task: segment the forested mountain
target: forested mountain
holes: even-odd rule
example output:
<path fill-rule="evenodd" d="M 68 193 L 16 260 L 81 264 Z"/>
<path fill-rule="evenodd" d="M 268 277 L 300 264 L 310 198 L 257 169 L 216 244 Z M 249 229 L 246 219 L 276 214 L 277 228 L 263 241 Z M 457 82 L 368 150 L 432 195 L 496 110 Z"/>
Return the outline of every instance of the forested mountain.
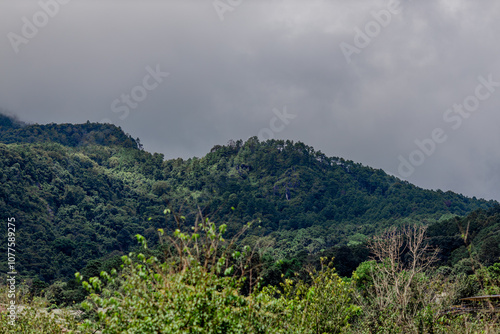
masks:
<path fill-rule="evenodd" d="M 65 146 L 74 147 L 93 144 L 108 146 L 113 145 L 130 148 L 136 148 L 141 145 L 129 135 L 124 133 L 120 128 L 112 125 L 86 122 L 86 124 L 57 124 L 53 123 L 45 125 L 41 125 L 35 124 L 29 125 L 7 116 L 0 114 L 0 142 L 7 144 L 14 143 L 32 143 L 51 142 L 58 143 Z"/>
<path fill-rule="evenodd" d="M 197 206 L 214 221 L 227 223 L 229 233 L 235 233 L 248 221 L 255 221 L 242 242 L 252 242 L 258 235 L 266 240 L 267 256 L 272 263 L 281 259 L 281 268 L 268 269 L 281 271 L 317 254 L 329 253 L 337 256 L 337 261 L 348 261 L 369 236 L 390 225 L 418 222 L 429 223 L 440 222 L 435 231 L 446 229 L 445 220 L 456 215 L 463 216 L 474 210 L 490 208 L 498 203 L 464 196 L 450 192 L 424 190 L 383 172 L 341 158 L 329 157 L 300 142 L 273 140 L 261 142 L 255 137 L 245 141 L 230 141 L 226 146 L 216 146 L 203 158 L 165 160 L 162 154 L 152 154 L 142 150 L 139 143 L 114 125 L 90 123 L 76 125 L 68 124 L 27 125 L 2 116 L 0 120 L 0 211 L 4 218 L 16 217 L 18 246 L 17 270 L 26 277 L 37 278 L 47 282 L 72 277 L 75 272 L 91 264 L 97 271 L 107 260 L 126 253 L 137 244 L 133 236 L 138 233 L 144 235 L 153 247 L 158 241 L 157 228 L 173 229 L 173 222 L 165 220 L 164 211 L 167 207 L 183 213 L 189 227 Z M 456 229 L 450 227 L 446 238 L 456 238 Z M 1 271 L 7 265 L 2 258 Z M 5 247 L 4 237 L 0 242 L 0 247 Z M 354 268 L 345 267 L 346 273 Z"/>
<path fill-rule="evenodd" d="M 431 243 L 440 248 L 440 258 L 442 263 L 454 267 L 461 266 L 467 268 L 470 256 L 471 256 L 483 265 L 490 266 L 500 261 L 500 206 L 496 206 L 488 210 L 481 210 L 475 211 L 465 217 L 456 217 L 452 219 L 440 221 L 430 226 L 428 232 Z"/>

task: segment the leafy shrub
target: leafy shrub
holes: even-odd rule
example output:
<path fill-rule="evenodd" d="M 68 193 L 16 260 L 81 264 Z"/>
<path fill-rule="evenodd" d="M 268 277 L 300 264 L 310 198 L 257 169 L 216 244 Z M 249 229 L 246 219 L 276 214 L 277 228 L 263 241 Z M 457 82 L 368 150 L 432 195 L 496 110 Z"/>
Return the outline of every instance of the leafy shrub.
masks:
<path fill-rule="evenodd" d="M 265 333 L 273 332 L 268 326 L 274 316 L 266 312 L 265 305 L 270 301 L 266 295 L 244 296 L 239 292 L 246 279 L 245 272 L 245 260 L 248 256 L 248 247 L 242 252 L 232 249 L 234 239 L 228 243 L 222 236 L 226 228 L 224 224 L 218 227 L 200 214 L 191 233 L 182 232 L 178 228 L 174 233 L 174 237 L 166 238 L 170 243 L 166 250 L 173 250 L 167 257 L 166 262 L 162 263 L 154 256 L 147 258 L 142 253 L 123 256 L 123 270 L 120 277 L 114 269 L 111 273 L 101 272 L 101 278 L 94 277 L 82 283 L 91 293 L 90 300 L 84 304 L 87 309 L 97 309 L 98 317 L 97 324 L 87 319 L 85 328 L 101 328 L 103 333 Z M 147 248 L 145 239 L 138 234 L 137 239 Z M 179 223 L 185 219 L 179 215 L 175 220 Z M 162 236 L 164 230 L 158 230 Z"/>
<path fill-rule="evenodd" d="M 276 316 L 274 328 L 280 328 L 289 333 L 340 333 L 344 331 L 350 326 L 349 321 L 362 310 L 351 302 L 353 291 L 351 284 L 344 281 L 335 273 L 335 269 L 330 265 L 324 267 L 318 272 L 310 272 L 310 284 L 300 280 L 294 283 L 292 279 L 287 279 L 281 284 L 282 290 L 272 287 L 263 288 L 263 293 L 273 296 L 278 296 L 277 300 L 269 307 Z"/>

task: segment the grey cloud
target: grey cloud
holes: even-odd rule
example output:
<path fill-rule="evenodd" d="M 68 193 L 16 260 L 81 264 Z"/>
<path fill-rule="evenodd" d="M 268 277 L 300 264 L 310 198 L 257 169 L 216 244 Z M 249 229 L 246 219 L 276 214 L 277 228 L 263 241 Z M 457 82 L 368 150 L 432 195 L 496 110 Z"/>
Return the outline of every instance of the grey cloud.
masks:
<path fill-rule="evenodd" d="M 339 47 L 340 42 L 353 43 L 354 27 L 362 29 L 373 17 L 371 13 L 388 8 L 388 1 L 244 1 L 220 20 L 210 1 L 191 1 L 174 0 L 166 2 L 156 1 L 71 1 L 31 40 L 15 54 L 6 35 L 10 32 L 20 33 L 23 15 L 29 18 L 40 8 L 34 1 L 1 2 L 0 10 L 0 107 L 10 110 L 23 120 L 41 123 L 98 121 L 108 119 L 142 141 L 148 151 L 164 153 L 167 158 L 202 156 L 214 145 L 226 143 L 230 139 L 247 139 L 270 125 L 274 108 L 287 110 L 297 116 L 276 137 L 302 141 L 329 155 L 342 156 L 398 175 L 398 155 L 407 156 L 417 148 L 414 141 L 428 138 L 435 127 L 443 128 L 449 138 L 407 179 L 415 184 L 430 188 L 456 191 L 471 196 L 500 199 L 499 156 L 497 152 L 500 96 L 500 89 L 455 131 L 443 119 L 444 111 L 474 92 L 478 76 L 492 75 L 500 82 L 499 48 L 498 44 L 500 4 L 492 0 L 477 3 L 454 0 L 424 1 L 401 1 L 401 13 L 392 17 L 390 22 L 348 65 Z M 157 66 L 171 74 L 122 120 L 110 107 L 113 101 L 143 82 L 147 66 Z"/>

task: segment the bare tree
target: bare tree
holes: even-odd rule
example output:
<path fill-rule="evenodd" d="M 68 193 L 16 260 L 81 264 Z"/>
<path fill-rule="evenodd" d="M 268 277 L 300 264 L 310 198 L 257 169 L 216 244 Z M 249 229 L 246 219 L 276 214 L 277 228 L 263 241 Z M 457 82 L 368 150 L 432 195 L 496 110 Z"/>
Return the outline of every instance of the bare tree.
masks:
<path fill-rule="evenodd" d="M 369 244 L 369 248 L 372 254 L 372 260 L 377 262 L 370 267 L 373 283 L 368 292 L 368 300 L 377 319 L 380 314 L 391 312 L 391 321 L 395 321 L 402 325 L 409 325 L 421 309 L 436 299 L 436 290 L 432 288 L 438 283 L 425 274 L 437 259 L 438 250 L 431 247 L 426 241 L 426 226 L 408 226 L 401 228 L 392 227 L 385 234 L 373 238 Z"/>

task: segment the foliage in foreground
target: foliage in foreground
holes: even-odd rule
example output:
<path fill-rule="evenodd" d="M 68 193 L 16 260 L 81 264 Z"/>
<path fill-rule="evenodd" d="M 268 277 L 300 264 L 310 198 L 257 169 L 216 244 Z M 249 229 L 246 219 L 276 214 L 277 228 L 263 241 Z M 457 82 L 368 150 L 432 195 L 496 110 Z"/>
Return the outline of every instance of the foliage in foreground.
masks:
<path fill-rule="evenodd" d="M 247 278 L 250 249 L 239 252 L 233 248 L 234 240 L 227 242 L 222 236 L 226 225 L 218 227 L 200 215 L 191 233 L 175 232 L 173 238 L 168 238 L 170 252 L 165 263 L 141 253 L 123 257 L 124 264 L 121 276 L 115 272 L 101 274 L 102 280 L 96 277 L 82 284 L 93 293 L 85 306 L 98 314 L 96 321 L 87 320 L 85 329 L 100 329 L 104 333 L 335 333 L 492 333 L 498 330 L 498 319 L 488 314 L 468 315 L 452 315 L 445 312 L 456 301 L 457 285 L 430 270 L 437 254 L 425 242 L 425 227 L 415 227 L 398 230 L 394 229 L 371 242 L 373 260 L 362 264 L 350 280 L 340 278 L 331 266 L 322 265 L 319 271 L 311 270 L 309 279 L 287 279 L 279 286 L 250 289 L 250 294 L 243 294 L 242 290 Z M 137 236 L 140 242 L 146 247 L 144 237 Z"/>
<path fill-rule="evenodd" d="M 215 224 L 200 216 L 190 234 L 176 230 L 174 238 L 169 238 L 172 251 L 162 264 L 155 256 L 147 258 L 141 253 L 123 257 L 124 264 L 121 277 L 114 271 L 109 274 L 105 272 L 101 273 L 102 280 L 96 277 L 82 283 L 92 293 L 85 307 L 97 309 L 98 317 L 96 324 L 89 320 L 84 324 L 86 328 L 99 328 L 105 333 L 318 333 L 338 333 L 349 326 L 349 320 L 360 310 L 351 301 L 352 289 L 329 267 L 323 268 L 320 272 L 311 274 L 311 283 L 286 281 L 280 289 L 273 287 L 251 290 L 249 295 L 242 294 L 241 289 L 246 282 L 252 283 L 252 276 L 248 277 L 249 267 L 249 247 L 242 252 L 232 249 L 233 242 L 227 242 L 222 236 L 226 225 L 216 228 Z M 145 238 L 138 236 L 139 241 L 146 247 Z"/>
<path fill-rule="evenodd" d="M 82 283 L 92 294 L 85 304 L 90 316 L 81 326 L 71 314 L 57 316 L 46 312 L 39 298 L 34 298 L 20 315 L 14 328 L 8 326 L 6 314 L 0 315 L 0 333 L 93 333 L 97 331 L 106 333 L 353 333 L 499 333 L 499 317 L 487 312 L 478 312 L 474 315 L 446 313 L 456 303 L 461 290 L 460 283 L 433 271 L 431 266 L 437 253 L 426 242 L 424 226 L 390 230 L 385 234 L 372 240 L 370 247 L 373 258 L 359 266 L 351 279 L 341 279 L 330 264 L 325 266 L 323 257 L 320 270 L 310 270 L 308 279 L 286 279 L 278 286 L 260 287 L 252 277 L 252 250 L 246 246 L 239 252 L 233 240 L 224 240 L 225 225 L 217 226 L 200 214 L 191 232 L 176 229 L 173 237 L 163 237 L 163 230 L 159 231 L 166 250 L 166 262 L 148 254 L 147 243 L 141 235 L 136 236 L 144 247 L 143 253 L 124 255 L 122 271 L 101 272 L 101 278 L 93 277 Z M 476 274 L 483 283 L 483 291 L 499 291 L 498 265 L 478 270 Z M 178 216 L 175 220 L 180 223 L 184 217 Z"/>
<path fill-rule="evenodd" d="M 351 319 L 361 312 L 361 308 L 352 302 L 353 290 L 351 284 L 341 279 L 335 272 L 334 268 L 330 266 L 323 266 L 319 272 L 310 272 L 310 283 L 299 280 L 295 282 L 287 278 L 280 289 L 273 287 L 265 287 L 261 293 L 278 297 L 271 306 L 272 311 L 276 316 L 273 326 L 281 329 L 288 333 L 340 333 L 349 328 Z"/>
<path fill-rule="evenodd" d="M 17 309 L 14 325 L 11 324 L 11 320 L 8 312 L 0 312 L 0 334 L 16 333 L 17 334 L 49 334 L 72 333 L 82 333 L 80 334 L 93 333 L 79 327 L 78 316 L 74 313 L 67 309 L 63 310 L 57 314 L 51 310 L 46 300 L 39 298 L 35 298 L 29 301 L 26 296 L 17 301 L 17 305 L 23 305 L 21 309 Z M 4 305 L 9 301 L 5 298 L 0 298 Z M 2 290 L 0 294 L 3 297 L 8 295 Z"/>

